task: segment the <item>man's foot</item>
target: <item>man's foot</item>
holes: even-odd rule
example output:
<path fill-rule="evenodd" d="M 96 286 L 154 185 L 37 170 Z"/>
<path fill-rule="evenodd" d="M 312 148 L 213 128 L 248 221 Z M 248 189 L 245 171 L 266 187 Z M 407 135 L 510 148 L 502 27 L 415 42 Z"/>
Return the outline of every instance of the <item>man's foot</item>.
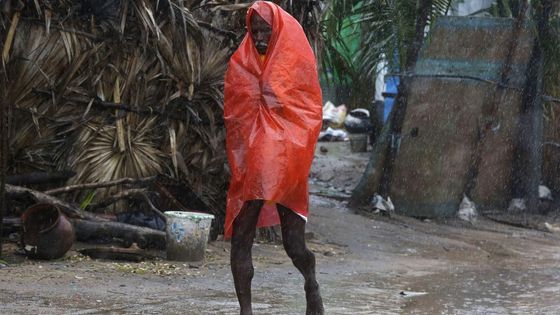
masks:
<path fill-rule="evenodd" d="M 307 304 L 306 315 L 324 315 L 324 308 L 323 304 L 318 285 L 316 284 L 305 288 Z"/>
<path fill-rule="evenodd" d="M 248 310 L 248 311 L 241 310 L 240 315 L 250 315 L 254 314 L 252 312 L 252 310 Z"/>

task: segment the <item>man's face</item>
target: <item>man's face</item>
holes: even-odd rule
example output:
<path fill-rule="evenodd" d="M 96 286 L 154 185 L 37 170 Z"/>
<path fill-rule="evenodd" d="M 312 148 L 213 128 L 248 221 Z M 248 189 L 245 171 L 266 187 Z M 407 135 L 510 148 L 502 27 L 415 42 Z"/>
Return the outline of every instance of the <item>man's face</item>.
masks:
<path fill-rule="evenodd" d="M 253 13 L 251 19 L 251 28 L 252 38 L 255 44 L 257 51 L 262 55 L 266 54 L 267 49 L 268 45 L 272 32 L 272 27 L 261 17 L 257 13 Z"/>

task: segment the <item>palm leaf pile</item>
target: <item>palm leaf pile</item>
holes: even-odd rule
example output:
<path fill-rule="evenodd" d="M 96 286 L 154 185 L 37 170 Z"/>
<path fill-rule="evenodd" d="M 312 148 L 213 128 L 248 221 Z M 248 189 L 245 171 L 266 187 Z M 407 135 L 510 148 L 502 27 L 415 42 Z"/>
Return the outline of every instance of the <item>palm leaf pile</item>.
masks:
<path fill-rule="evenodd" d="M 76 173 L 67 184 L 104 182 L 126 177 L 135 178 L 163 175 L 180 183 L 196 196 L 222 221 L 224 214 L 228 175 L 224 145 L 225 132 L 223 126 L 223 78 L 228 58 L 244 34 L 244 16 L 249 3 L 204 1 L 156 0 L 5 0 L 0 2 L 0 43 L 2 50 L 0 89 L 0 102 L 11 107 L 11 129 L 9 137 L 9 157 L 8 174 L 23 174 L 35 171 L 71 170 Z M 302 1 L 292 6 L 307 29 L 319 29 L 319 1 Z M 64 198 L 83 205 L 101 200 L 124 189 L 117 186 L 72 194 Z M 125 210 L 126 202 L 104 210 L 116 213 Z M 318 45 L 318 31 L 309 36 Z"/>
<path fill-rule="evenodd" d="M 203 200 L 212 212 L 222 215 L 227 177 L 225 173 L 224 132 L 222 126 L 222 88 L 227 52 L 216 37 L 210 36 L 199 25 L 184 2 L 174 0 L 162 1 L 126 0 L 118 1 L 10 1 L 1 15 L 4 75 L 0 96 L 3 104 L 11 104 L 12 112 L 9 174 L 20 174 L 32 171 L 73 170 L 76 174 L 68 184 L 109 181 L 125 177 L 137 178 L 155 175 L 166 175 L 179 180 Z M 94 200 L 104 198 L 122 188 L 96 190 Z M 71 196 L 77 203 L 91 192 Z"/>

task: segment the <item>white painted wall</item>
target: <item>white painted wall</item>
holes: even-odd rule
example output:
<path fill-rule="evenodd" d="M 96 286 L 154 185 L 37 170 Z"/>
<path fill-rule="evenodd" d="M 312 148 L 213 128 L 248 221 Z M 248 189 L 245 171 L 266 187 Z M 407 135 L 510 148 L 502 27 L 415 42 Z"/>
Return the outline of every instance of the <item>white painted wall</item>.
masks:
<path fill-rule="evenodd" d="M 481 10 L 489 8 L 492 4 L 496 2 L 496 0 L 456 0 L 452 5 L 450 10 L 449 15 L 460 16 L 470 15 Z"/>

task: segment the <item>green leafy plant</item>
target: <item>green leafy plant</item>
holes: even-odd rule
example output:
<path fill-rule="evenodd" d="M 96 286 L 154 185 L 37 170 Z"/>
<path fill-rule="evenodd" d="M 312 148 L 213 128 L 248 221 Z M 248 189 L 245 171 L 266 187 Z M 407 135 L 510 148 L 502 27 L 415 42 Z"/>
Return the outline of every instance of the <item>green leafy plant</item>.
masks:
<path fill-rule="evenodd" d="M 330 79 L 330 84 L 341 84 L 351 86 L 353 94 L 356 98 L 360 98 L 359 103 L 370 103 L 374 91 L 374 82 L 377 71 L 377 64 L 383 61 L 387 61 L 390 71 L 398 72 L 406 62 L 414 35 L 415 22 L 417 18 L 420 1 L 400 0 L 363 0 L 357 1 L 341 0 L 331 2 L 325 14 L 323 22 L 323 34 L 325 38 L 325 51 L 323 61 L 323 70 Z M 452 0 L 434 0 L 431 4 L 430 24 L 439 16 L 448 13 Z"/>

